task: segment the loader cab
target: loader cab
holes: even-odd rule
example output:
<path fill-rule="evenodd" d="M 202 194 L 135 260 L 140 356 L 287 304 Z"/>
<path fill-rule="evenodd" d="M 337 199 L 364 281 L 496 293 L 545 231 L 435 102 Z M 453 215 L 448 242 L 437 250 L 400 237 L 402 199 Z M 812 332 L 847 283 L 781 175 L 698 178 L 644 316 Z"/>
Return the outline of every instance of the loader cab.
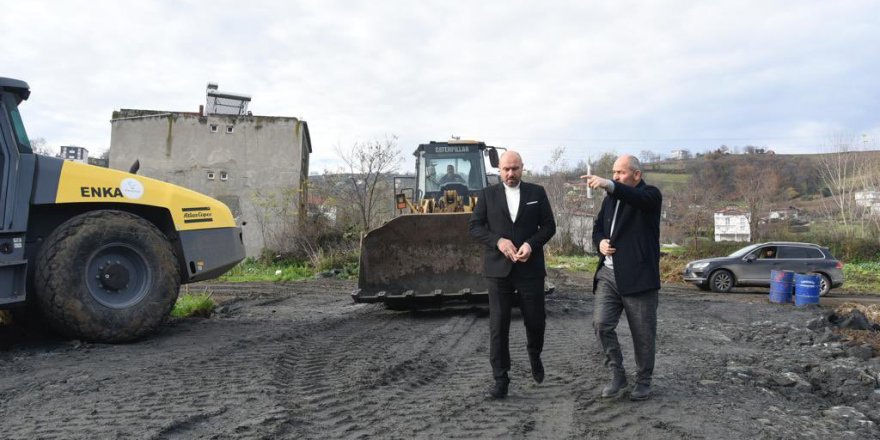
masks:
<path fill-rule="evenodd" d="M 18 302 L 24 300 L 27 263 L 25 257 L 25 241 L 35 160 L 18 108 L 19 104 L 30 96 L 29 86 L 23 81 L 0 77 L 0 305 Z"/>
<path fill-rule="evenodd" d="M 420 145 L 414 153 L 416 157 L 416 199 L 420 200 L 424 198 L 438 198 L 444 190 L 455 189 L 461 196 L 474 195 L 488 185 L 484 155 L 488 147 L 482 142 L 472 141 L 432 142 Z"/>

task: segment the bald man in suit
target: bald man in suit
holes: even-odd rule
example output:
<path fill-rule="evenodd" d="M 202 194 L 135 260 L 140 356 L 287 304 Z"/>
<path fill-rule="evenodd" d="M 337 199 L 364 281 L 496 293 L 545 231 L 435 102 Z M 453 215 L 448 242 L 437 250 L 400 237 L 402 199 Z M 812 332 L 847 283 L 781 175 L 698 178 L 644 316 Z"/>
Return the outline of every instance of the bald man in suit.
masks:
<path fill-rule="evenodd" d="M 487 280 L 490 306 L 490 363 L 492 367 L 494 382 L 487 393 L 493 398 L 503 398 L 508 394 L 510 362 L 509 345 L 509 332 L 512 302 L 517 294 L 526 331 L 528 352 L 533 379 L 538 383 L 543 382 L 545 372 L 540 356 L 543 348 L 545 324 L 544 281 L 546 274 L 543 247 L 555 233 L 555 220 L 544 187 L 521 181 L 523 166 L 521 157 L 517 152 L 507 151 L 500 158 L 499 169 L 502 182 L 483 189 L 469 221 L 469 232 L 472 238 L 485 245 L 483 274 Z"/>

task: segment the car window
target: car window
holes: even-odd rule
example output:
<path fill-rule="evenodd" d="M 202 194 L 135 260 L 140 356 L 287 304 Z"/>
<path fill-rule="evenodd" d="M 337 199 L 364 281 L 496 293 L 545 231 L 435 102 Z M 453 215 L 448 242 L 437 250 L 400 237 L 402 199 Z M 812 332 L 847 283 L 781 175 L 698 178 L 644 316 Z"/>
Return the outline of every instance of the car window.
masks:
<path fill-rule="evenodd" d="M 809 248 L 790 246 L 779 246 L 779 258 L 794 259 L 811 258 L 807 256 Z"/>
<path fill-rule="evenodd" d="M 805 248 L 806 252 L 806 258 L 824 258 L 824 254 L 818 249 L 812 248 Z"/>
<path fill-rule="evenodd" d="M 768 246 L 762 248 L 758 250 L 754 253 L 752 255 L 759 259 L 777 259 L 777 246 Z"/>
<path fill-rule="evenodd" d="M 729 257 L 741 257 L 746 255 L 750 253 L 750 252 L 758 247 L 758 245 L 754 244 L 753 244 L 738 250 L 729 255 Z"/>

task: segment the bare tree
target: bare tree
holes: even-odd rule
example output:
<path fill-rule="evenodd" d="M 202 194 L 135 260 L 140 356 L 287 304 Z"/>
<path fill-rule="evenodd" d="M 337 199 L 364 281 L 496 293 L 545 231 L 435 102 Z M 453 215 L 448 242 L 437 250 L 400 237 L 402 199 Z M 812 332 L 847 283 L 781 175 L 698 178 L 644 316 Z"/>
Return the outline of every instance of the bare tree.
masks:
<path fill-rule="evenodd" d="M 592 174 L 606 178 L 611 179 L 612 177 L 613 165 L 617 157 L 617 154 L 613 152 L 606 152 L 597 160 L 592 163 Z"/>
<path fill-rule="evenodd" d="M 49 146 L 45 138 L 40 137 L 36 138 L 29 139 L 30 144 L 33 151 L 36 154 L 47 156 L 54 157 L 58 156 L 58 151 L 53 151 L 52 147 Z"/>
<path fill-rule="evenodd" d="M 358 213 L 358 222 L 363 231 L 368 231 L 376 224 L 378 209 L 383 202 L 390 204 L 392 200 L 389 195 L 380 194 L 380 189 L 385 186 L 389 174 L 397 170 L 399 163 L 403 160 L 397 144 L 397 136 L 391 136 L 381 140 L 374 140 L 356 143 L 347 149 L 337 146 L 337 154 L 344 164 L 339 174 L 328 180 L 335 180 L 332 186 L 339 199 L 351 203 L 356 209 Z"/>
<path fill-rule="evenodd" d="M 699 238 L 708 236 L 712 226 L 714 208 L 713 204 L 717 199 L 716 195 L 707 189 L 701 180 L 691 175 L 685 190 L 673 192 L 663 199 L 670 206 L 670 225 L 679 233 L 682 238 L 689 238 L 693 240 L 693 250 L 699 250 Z"/>
<path fill-rule="evenodd" d="M 862 153 L 863 157 L 860 161 L 863 165 L 860 174 L 856 176 L 857 184 L 863 191 L 880 191 L 880 174 L 871 171 L 877 170 L 880 165 L 880 155 L 877 154 L 875 145 L 873 140 L 868 139 L 867 135 L 863 135 L 863 142 L 862 146 L 866 151 Z M 857 207 L 857 213 L 863 226 L 864 233 L 869 237 L 875 237 L 880 242 L 880 212 L 877 211 L 878 207 L 870 203 L 866 203 Z"/>
<path fill-rule="evenodd" d="M 742 163 L 737 167 L 734 173 L 734 187 L 738 196 L 742 201 L 750 215 L 750 228 L 752 240 L 757 241 L 760 235 L 758 228 L 760 217 L 767 205 L 774 200 L 780 191 L 779 184 L 780 178 L 773 161 L 767 161 L 749 160 L 748 162 Z"/>
<path fill-rule="evenodd" d="M 567 244 L 571 242 L 571 235 L 569 229 L 570 222 L 567 221 L 569 216 L 565 214 L 569 211 L 566 205 L 566 194 L 567 192 L 565 175 L 568 167 L 564 157 L 565 151 L 565 147 L 560 146 L 552 150 L 550 158 L 549 164 L 543 167 L 544 174 L 547 176 L 544 185 L 546 191 L 551 205 L 557 217 L 557 232 L 552 241 L 560 250 L 564 250 Z"/>
<path fill-rule="evenodd" d="M 858 177 L 867 173 L 866 164 L 858 155 L 854 146 L 857 145 L 853 136 L 838 134 L 831 137 L 830 146 L 831 152 L 820 156 L 818 160 L 818 166 L 821 178 L 830 195 L 830 206 L 826 205 L 826 209 L 832 214 L 839 216 L 839 220 L 844 227 L 851 225 L 856 215 L 856 207 L 854 197 L 854 193 L 859 189 L 860 181 Z"/>

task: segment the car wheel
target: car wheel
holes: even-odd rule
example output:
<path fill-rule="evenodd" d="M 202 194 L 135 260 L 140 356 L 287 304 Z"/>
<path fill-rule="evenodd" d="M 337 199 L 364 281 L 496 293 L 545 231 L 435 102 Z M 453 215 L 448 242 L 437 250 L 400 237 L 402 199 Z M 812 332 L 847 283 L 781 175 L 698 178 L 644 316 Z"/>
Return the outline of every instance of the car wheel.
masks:
<path fill-rule="evenodd" d="M 825 275 L 821 273 L 814 273 L 820 277 L 820 283 L 819 296 L 825 296 L 831 289 L 831 282 L 829 278 Z"/>
<path fill-rule="evenodd" d="M 734 282 L 733 276 L 731 272 L 727 270 L 721 269 L 713 273 L 710 278 L 710 289 L 715 292 L 726 293 L 732 289 Z"/>

